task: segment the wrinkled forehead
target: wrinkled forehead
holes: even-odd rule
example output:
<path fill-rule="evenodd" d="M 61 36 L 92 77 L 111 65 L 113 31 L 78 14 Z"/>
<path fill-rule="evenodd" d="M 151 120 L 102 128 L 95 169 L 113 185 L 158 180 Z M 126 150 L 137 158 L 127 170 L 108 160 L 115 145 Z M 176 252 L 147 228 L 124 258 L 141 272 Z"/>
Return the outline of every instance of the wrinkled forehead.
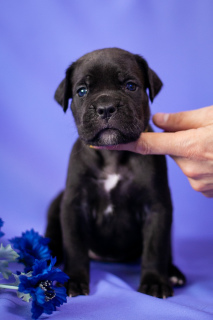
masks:
<path fill-rule="evenodd" d="M 129 78 L 136 78 L 141 79 L 141 72 L 139 68 L 134 55 L 128 52 L 121 50 L 113 50 L 107 49 L 109 50 L 98 50 L 91 53 L 87 54 L 76 61 L 75 69 L 73 75 L 73 82 L 76 83 L 81 82 L 84 78 L 89 76 L 93 78 L 99 78 L 114 77 L 122 81 Z"/>

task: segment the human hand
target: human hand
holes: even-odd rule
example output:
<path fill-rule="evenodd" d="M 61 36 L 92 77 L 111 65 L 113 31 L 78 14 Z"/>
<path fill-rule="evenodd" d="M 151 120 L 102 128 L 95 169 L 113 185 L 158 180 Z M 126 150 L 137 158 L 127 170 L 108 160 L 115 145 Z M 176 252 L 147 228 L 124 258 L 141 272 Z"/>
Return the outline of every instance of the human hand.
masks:
<path fill-rule="evenodd" d="M 213 106 L 200 109 L 172 114 L 166 114 L 158 113 L 154 115 L 153 122 L 159 127 L 165 130 L 165 132 L 159 133 L 150 132 L 142 133 L 139 139 L 135 142 L 116 146 L 107 149 L 127 150 L 145 155 L 150 154 L 166 154 L 171 156 L 187 177 L 193 189 L 200 192 L 207 197 L 213 197 Z"/>

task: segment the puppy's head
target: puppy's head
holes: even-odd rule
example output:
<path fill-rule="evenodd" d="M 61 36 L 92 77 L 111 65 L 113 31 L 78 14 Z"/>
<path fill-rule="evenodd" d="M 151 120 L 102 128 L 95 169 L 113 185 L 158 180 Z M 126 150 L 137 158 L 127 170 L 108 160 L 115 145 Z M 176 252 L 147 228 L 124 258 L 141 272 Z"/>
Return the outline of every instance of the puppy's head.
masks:
<path fill-rule="evenodd" d="M 59 85 L 56 91 L 55 96 L 56 101 L 61 105 L 66 113 L 70 99 L 72 99 L 71 108 L 77 127 L 80 138 L 87 144 L 97 146 L 118 145 L 116 144 L 126 143 L 137 140 L 139 135 L 147 128 L 150 114 L 149 107 L 149 97 L 152 102 L 162 86 L 162 82 L 153 70 L 149 68 L 147 62 L 141 57 L 117 48 L 108 48 L 94 51 L 85 55 L 72 64 L 67 70 L 65 79 Z M 147 90 L 149 95 L 148 99 Z"/>

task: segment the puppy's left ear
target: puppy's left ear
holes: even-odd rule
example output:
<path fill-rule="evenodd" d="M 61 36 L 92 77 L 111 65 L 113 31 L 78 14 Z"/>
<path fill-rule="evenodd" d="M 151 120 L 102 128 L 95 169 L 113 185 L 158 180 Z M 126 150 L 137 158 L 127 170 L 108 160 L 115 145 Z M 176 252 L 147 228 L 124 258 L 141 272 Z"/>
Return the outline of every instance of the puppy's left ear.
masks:
<path fill-rule="evenodd" d="M 161 89 L 163 85 L 162 81 L 160 79 L 154 71 L 150 68 L 149 67 L 145 59 L 144 59 L 139 55 L 135 55 L 136 60 L 145 77 L 145 85 L 147 89 L 148 87 L 149 93 L 149 97 L 151 101 L 152 102 Z"/>
<path fill-rule="evenodd" d="M 55 93 L 54 97 L 57 102 L 63 107 L 64 112 L 66 112 L 68 105 L 69 99 L 72 98 L 72 85 L 71 81 L 74 68 L 74 62 L 66 71 L 66 75 L 65 79 L 62 80 L 56 90 Z"/>

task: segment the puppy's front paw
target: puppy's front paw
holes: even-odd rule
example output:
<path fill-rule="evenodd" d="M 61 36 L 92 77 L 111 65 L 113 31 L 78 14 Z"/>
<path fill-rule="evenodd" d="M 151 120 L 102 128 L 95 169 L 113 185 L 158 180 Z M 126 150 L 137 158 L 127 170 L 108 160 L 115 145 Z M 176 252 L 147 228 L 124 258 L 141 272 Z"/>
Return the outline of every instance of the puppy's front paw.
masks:
<path fill-rule="evenodd" d="M 173 296 L 173 291 L 172 287 L 167 280 L 162 277 L 155 274 L 150 273 L 143 277 L 142 281 L 138 290 L 140 292 L 149 295 L 159 298 L 163 298 L 164 299 L 168 297 Z"/>
<path fill-rule="evenodd" d="M 89 284 L 85 282 L 84 282 L 69 280 L 67 283 L 66 288 L 67 286 L 67 293 L 69 297 L 74 297 L 80 295 L 88 295 L 89 293 Z"/>

